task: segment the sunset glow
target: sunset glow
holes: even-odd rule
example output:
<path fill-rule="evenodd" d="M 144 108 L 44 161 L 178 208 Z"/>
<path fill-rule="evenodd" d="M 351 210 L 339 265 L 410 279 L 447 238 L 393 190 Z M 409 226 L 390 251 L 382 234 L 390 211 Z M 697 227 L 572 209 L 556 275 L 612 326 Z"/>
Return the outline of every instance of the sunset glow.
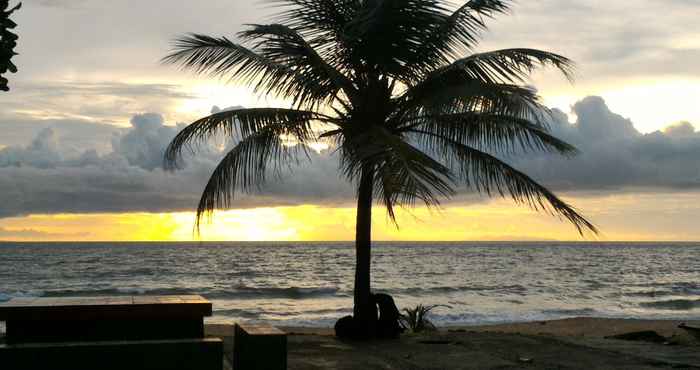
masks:
<path fill-rule="evenodd" d="M 436 241 L 481 240 L 596 240 L 606 241 L 645 240 L 688 241 L 700 239 L 700 231 L 691 231 L 693 219 L 681 224 L 671 220 L 697 213 L 700 206 L 693 203 L 694 193 L 682 194 L 667 194 L 666 202 L 659 203 L 654 194 L 643 194 L 602 197 L 582 197 L 576 200 L 597 225 L 602 225 L 602 236 L 582 239 L 571 226 L 547 215 L 538 214 L 526 208 L 513 206 L 507 201 L 494 201 L 468 206 L 449 206 L 439 211 L 421 208 L 411 211 L 400 210 L 398 214 L 398 229 L 387 219 L 382 208 L 375 209 L 373 226 L 377 240 Z M 25 241 L 29 240 L 140 241 L 348 241 L 354 238 L 355 209 L 351 207 L 336 208 L 308 205 L 294 207 L 260 208 L 217 212 L 209 223 L 204 219 L 199 235 L 194 228 L 195 214 L 190 212 L 163 213 L 85 214 L 32 216 L 0 220 L 0 240 Z"/>

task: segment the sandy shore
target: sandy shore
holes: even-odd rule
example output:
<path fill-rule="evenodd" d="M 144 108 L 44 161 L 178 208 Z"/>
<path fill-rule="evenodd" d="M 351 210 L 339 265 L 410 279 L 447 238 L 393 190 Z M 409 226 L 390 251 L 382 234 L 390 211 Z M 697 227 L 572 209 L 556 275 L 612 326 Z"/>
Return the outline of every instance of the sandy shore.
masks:
<path fill-rule="evenodd" d="M 560 320 L 480 326 L 456 328 L 482 332 L 493 332 L 516 333 L 535 335 L 545 335 L 575 337 L 585 337 L 600 338 L 633 332 L 652 330 L 665 337 L 677 336 L 679 340 L 683 338 L 691 339 L 684 330 L 677 328 L 680 323 L 692 324 L 696 326 L 700 321 L 649 320 L 625 319 L 585 318 L 572 318 Z"/>
<path fill-rule="evenodd" d="M 575 318 L 553 321 L 453 328 L 444 328 L 434 333 L 405 335 L 399 340 L 364 343 L 343 342 L 334 338 L 331 329 L 289 327 L 283 328 L 289 335 L 288 356 L 290 369 L 364 369 L 602 369 L 669 369 L 673 368 L 700 369 L 700 343 L 677 327 L 680 321 L 629 320 L 588 318 Z M 654 331 L 668 339 L 667 344 L 611 339 L 605 339 L 609 336 L 647 330 Z M 207 335 L 223 337 L 229 350 L 232 340 L 232 327 L 228 325 L 207 325 Z M 700 326 L 700 321 L 689 321 L 690 325 Z"/>

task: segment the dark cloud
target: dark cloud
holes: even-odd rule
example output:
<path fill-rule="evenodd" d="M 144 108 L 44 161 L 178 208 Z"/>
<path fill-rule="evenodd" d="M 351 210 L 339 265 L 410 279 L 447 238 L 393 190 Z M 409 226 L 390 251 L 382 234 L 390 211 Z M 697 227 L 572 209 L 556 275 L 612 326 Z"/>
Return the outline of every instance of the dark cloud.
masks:
<path fill-rule="evenodd" d="M 93 150 L 65 150 L 63 137 L 52 127 L 42 129 L 31 142 L 25 145 L 13 145 L 0 150 L 0 217 L 33 214 L 111 212 L 164 212 L 193 210 L 212 170 L 224 154 L 219 143 L 206 144 L 200 147 L 195 157 L 186 157 L 183 169 L 174 173 L 165 172 L 160 168 L 163 151 L 181 127 L 165 125 L 163 117 L 157 114 L 142 114 L 132 117 L 130 130 L 113 132 L 102 141 L 111 140 L 111 151 L 103 153 Z M 700 133 L 688 122 L 679 123 L 664 130 L 646 134 L 639 133 L 630 121 L 610 111 L 601 98 L 589 97 L 576 104 L 573 109 L 578 118 L 575 124 L 569 124 L 563 112 L 554 111 L 553 133 L 575 145 L 583 152 L 573 159 L 539 155 L 508 159 L 515 165 L 543 183 L 561 191 L 592 191 L 603 192 L 624 191 L 631 188 L 700 189 Z M 241 194 L 234 204 L 236 208 L 309 204 L 350 205 L 354 194 L 352 187 L 338 174 L 336 158 L 328 151 L 321 154 L 312 153 L 312 158 L 283 172 L 281 178 L 273 178 L 256 194 Z M 471 202 L 480 201 L 465 193 L 457 200 Z"/>
<path fill-rule="evenodd" d="M 567 122 L 567 118 L 561 111 L 555 111 L 552 129 L 554 135 L 574 144 L 582 153 L 578 156 L 570 160 L 548 156 L 538 156 L 533 159 L 515 159 L 518 166 L 550 186 L 564 190 L 589 190 L 635 188 L 700 189 L 700 135 L 690 123 L 684 122 L 672 126 L 662 131 L 642 134 L 635 129 L 631 121 L 610 111 L 601 97 L 589 97 L 573 105 L 573 112 L 579 117 L 574 125 Z"/>
<path fill-rule="evenodd" d="M 164 150 L 180 127 L 164 125 L 163 117 L 157 114 L 142 114 L 133 116 L 131 129 L 123 133 L 111 133 L 112 151 L 104 154 L 89 149 L 79 153 L 64 150 L 62 137 L 58 136 L 53 128 L 43 128 L 28 145 L 12 145 L 0 150 L 0 213 L 0 217 L 6 217 L 31 214 L 120 212 L 155 212 L 190 211 L 194 209 L 212 170 L 224 154 L 217 143 L 199 146 L 197 156 L 185 158 L 185 167 L 175 173 L 163 171 L 161 167 Z M 295 205 L 305 203 L 331 203 L 351 199 L 351 188 L 338 177 L 334 158 L 312 154 L 313 165 L 305 161 L 289 171 L 283 171 L 278 182 L 272 182 L 255 195 L 241 194 L 235 206 L 240 208 L 275 205 Z"/>

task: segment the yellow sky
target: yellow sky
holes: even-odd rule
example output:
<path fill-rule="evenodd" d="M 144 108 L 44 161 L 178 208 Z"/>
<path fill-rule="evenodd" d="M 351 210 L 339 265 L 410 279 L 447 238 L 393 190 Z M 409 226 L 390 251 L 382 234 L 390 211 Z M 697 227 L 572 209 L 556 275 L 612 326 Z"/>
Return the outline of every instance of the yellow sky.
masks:
<path fill-rule="evenodd" d="M 585 96 L 594 95 L 603 97 L 610 109 L 626 118 L 631 119 L 636 129 L 643 133 L 648 133 L 662 129 L 671 124 L 683 121 L 700 122 L 700 109 L 698 109 L 698 96 L 700 96 L 700 80 L 668 78 L 642 80 L 612 81 L 604 85 L 580 84 L 553 86 L 542 91 L 544 102 L 547 106 L 559 109 L 569 114 L 571 106 Z M 572 116 L 571 122 L 576 121 Z"/>
<path fill-rule="evenodd" d="M 588 198 L 584 196 L 569 200 L 575 202 L 604 232 L 598 237 L 581 238 L 571 226 L 555 218 L 535 213 L 526 208 L 514 206 L 502 199 L 468 206 L 451 206 L 437 212 L 419 208 L 411 212 L 399 212 L 399 231 L 388 221 L 383 210 L 377 206 L 375 211 L 373 236 L 375 240 L 434 241 L 489 240 L 651 240 L 683 241 L 700 240 L 700 231 L 692 232 L 693 228 L 672 220 L 687 219 L 692 223 L 692 215 L 699 212 L 694 203 L 698 195 L 678 193 L 664 195 L 639 193 Z M 0 220 L 0 240 L 103 241 L 185 241 L 195 240 L 210 241 L 334 241 L 353 240 L 355 209 L 310 206 L 237 210 L 217 213 L 211 222 L 203 227 L 199 237 L 193 233 L 194 214 L 188 213 L 149 214 L 38 215 Z"/>

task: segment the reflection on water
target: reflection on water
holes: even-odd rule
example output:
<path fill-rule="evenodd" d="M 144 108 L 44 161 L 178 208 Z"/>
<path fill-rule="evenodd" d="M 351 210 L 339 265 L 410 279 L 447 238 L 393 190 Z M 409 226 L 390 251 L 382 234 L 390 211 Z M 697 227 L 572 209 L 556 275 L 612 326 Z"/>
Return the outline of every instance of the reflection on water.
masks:
<path fill-rule="evenodd" d="M 435 320 L 443 324 L 463 324 L 544 319 L 577 316 L 639 317 L 652 318 L 697 318 L 700 310 L 700 244 L 683 244 L 489 243 L 378 243 L 374 250 L 373 283 L 376 290 L 393 294 L 399 306 L 407 307 L 421 303 L 450 305 L 435 310 Z M 214 302 L 216 312 L 212 321 L 244 320 L 264 320 L 307 325 L 329 325 L 351 308 L 354 255 L 351 243 L 251 243 L 103 244 L 0 244 L 0 301 L 19 296 L 63 296 L 141 294 L 201 294 Z"/>

